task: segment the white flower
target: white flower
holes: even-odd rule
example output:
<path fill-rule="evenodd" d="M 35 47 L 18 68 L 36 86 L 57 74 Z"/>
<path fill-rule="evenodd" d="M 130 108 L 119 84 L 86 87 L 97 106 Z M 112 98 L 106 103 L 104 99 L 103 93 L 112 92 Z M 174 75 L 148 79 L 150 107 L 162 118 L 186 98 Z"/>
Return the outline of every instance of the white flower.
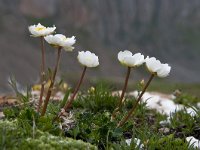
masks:
<path fill-rule="evenodd" d="M 61 34 L 56 34 L 54 35 L 49 35 L 44 37 L 47 42 L 53 46 L 57 48 L 57 47 L 61 47 L 65 49 L 63 50 L 69 51 L 71 51 L 75 48 L 71 46 L 76 42 L 75 36 L 73 36 L 70 38 L 65 38 L 67 37 Z"/>
<path fill-rule="evenodd" d="M 163 64 L 158 60 L 154 57 L 149 58 L 149 56 L 147 56 L 147 58 L 145 60 L 147 69 L 152 73 L 158 76 L 159 77 L 164 77 L 168 76 L 171 70 L 171 67 L 167 64 Z"/>
<path fill-rule="evenodd" d="M 171 67 L 167 64 L 161 64 L 161 68 L 157 71 L 157 74 L 159 77 L 163 77 L 161 78 L 168 76 L 171 70 Z"/>
<path fill-rule="evenodd" d="M 89 67 L 95 67 L 99 65 L 99 61 L 98 56 L 97 56 L 93 53 L 92 53 L 89 51 L 83 52 L 85 51 L 81 51 L 80 53 L 79 51 L 78 57 L 77 57 L 79 62 L 84 66 Z"/>
<path fill-rule="evenodd" d="M 149 56 L 147 56 L 147 58 L 145 60 L 147 68 L 151 73 L 158 73 L 156 72 L 160 69 L 161 63 L 161 62 L 154 57 L 149 58 Z"/>
<path fill-rule="evenodd" d="M 42 25 L 39 23 L 37 24 L 39 25 L 32 25 L 28 27 L 29 31 L 32 35 L 32 36 L 37 37 L 45 36 L 51 34 L 55 31 L 56 27 L 55 26 L 51 27 L 46 27 Z"/>
<path fill-rule="evenodd" d="M 129 67 L 136 67 L 142 65 L 144 62 L 144 55 L 140 54 L 142 53 L 137 53 L 133 55 L 130 51 L 126 50 L 124 51 L 120 51 L 118 54 L 118 59 L 120 62 L 122 64 Z"/>

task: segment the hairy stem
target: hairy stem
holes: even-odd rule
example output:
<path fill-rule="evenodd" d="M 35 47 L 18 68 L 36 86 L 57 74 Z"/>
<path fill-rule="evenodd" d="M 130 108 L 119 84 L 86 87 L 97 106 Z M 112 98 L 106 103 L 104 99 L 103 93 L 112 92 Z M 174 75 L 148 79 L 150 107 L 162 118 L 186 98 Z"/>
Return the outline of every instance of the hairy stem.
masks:
<path fill-rule="evenodd" d="M 154 74 L 151 74 L 150 78 L 149 79 L 144 88 L 137 99 L 136 103 L 134 105 L 128 113 L 127 116 L 126 116 L 119 122 L 117 127 L 119 127 L 123 126 L 130 117 L 138 105 L 138 104 L 146 90 L 152 80 L 154 76 Z"/>
<path fill-rule="evenodd" d="M 51 80 L 51 81 L 47 94 L 44 104 L 43 109 L 41 115 L 43 116 L 45 114 L 49 100 L 51 95 L 55 80 L 55 79 L 57 72 L 60 60 L 61 52 L 61 47 L 59 47 L 57 53 L 57 57 L 56 64 L 54 69 L 53 76 Z"/>
<path fill-rule="evenodd" d="M 37 109 L 37 112 L 41 111 L 40 110 L 40 108 L 42 104 L 42 100 L 44 91 L 45 79 L 45 52 L 44 41 L 44 37 L 42 36 L 40 37 L 41 45 L 41 50 L 42 56 L 41 71 L 41 79 L 40 80 L 41 84 L 41 88 L 39 101 Z"/>
<path fill-rule="evenodd" d="M 126 76 L 124 85 L 120 98 L 118 105 L 114 111 L 113 110 L 112 118 L 115 118 L 115 116 L 118 110 L 119 111 L 121 109 L 123 101 L 124 96 L 127 88 L 129 76 L 130 76 L 131 68 L 132 67 L 128 67 Z"/>

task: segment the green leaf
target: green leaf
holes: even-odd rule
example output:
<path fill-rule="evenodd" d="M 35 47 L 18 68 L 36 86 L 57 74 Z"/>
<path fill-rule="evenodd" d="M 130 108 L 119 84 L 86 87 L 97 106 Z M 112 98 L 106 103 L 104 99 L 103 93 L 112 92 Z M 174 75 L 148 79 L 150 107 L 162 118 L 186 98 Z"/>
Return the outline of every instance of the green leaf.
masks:
<path fill-rule="evenodd" d="M 60 109 L 63 108 L 66 103 L 71 92 L 71 90 L 67 90 L 63 99 L 60 103 L 59 109 L 60 107 Z"/>

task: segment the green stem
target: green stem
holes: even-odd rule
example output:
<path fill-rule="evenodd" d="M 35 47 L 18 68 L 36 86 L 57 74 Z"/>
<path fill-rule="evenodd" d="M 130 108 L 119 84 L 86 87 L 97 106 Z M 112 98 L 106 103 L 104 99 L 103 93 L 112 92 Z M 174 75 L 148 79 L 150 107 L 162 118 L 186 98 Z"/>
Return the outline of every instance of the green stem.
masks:
<path fill-rule="evenodd" d="M 57 56 L 56 64 L 53 75 L 49 88 L 47 94 L 44 104 L 43 109 L 41 115 L 43 116 L 46 112 L 47 106 L 51 95 L 55 80 L 55 79 L 57 72 L 60 60 L 61 52 L 61 47 L 58 47 Z"/>
<path fill-rule="evenodd" d="M 42 104 L 42 100 L 44 91 L 45 79 L 45 52 L 44 41 L 44 37 L 42 36 L 40 37 L 41 45 L 42 58 L 41 69 L 41 80 L 40 78 L 41 82 L 41 88 L 39 102 L 37 109 L 37 112 L 41 111 L 40 110 L 40 108 Z"/>
<path fill-rule="evenodd" d="M 149 79 L 142 92 L 139 96 L 136 102 L 132 108 L 128 113 L 127 116 L 126 116 L 118 123 L 117 127 L 119 127 L 123 126 L 132 114 L 136 108 L 138 104 L 146 90 L 152 80 L 154 76 L 154 74 L 151 74 L 150 78 Z"/>

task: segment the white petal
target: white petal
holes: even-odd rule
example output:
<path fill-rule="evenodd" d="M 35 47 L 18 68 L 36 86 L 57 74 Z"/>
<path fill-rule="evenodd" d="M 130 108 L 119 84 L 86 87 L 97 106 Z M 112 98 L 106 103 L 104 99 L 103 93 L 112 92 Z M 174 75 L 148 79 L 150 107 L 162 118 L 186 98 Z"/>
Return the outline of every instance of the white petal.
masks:
<path fill-rule="evenodd" d="M 70 38 L 65 38 L 67 37 L 61 34 L 54 34 L 56 35 L 51 35 L 45 36 L 45 40 L 50 44 L 54 46 L 59 46 L 63 48 L 63 49 L 67 51 L 71 51 L 75 48 L 72 46 L 76 41 L 74 36 L 73 36 Z"/>
<path fill-rule="evenodd" d="M 149 58 L 148 56 L 145 60 L 147 69 L 152 73 L 157 73 L 157 72 L 161 67 L 161 62 L 154 57 Z"/>
<path fill-rule="evenodd" d="M 139 66 L 143 64 L 145 60 L 144 59 L 144 55 L 141 54 L 141 53 L 137 53 L 133 55 L 133 59 L 135 60 L 134 64 L 135 66 Z"/>
<path fill-rule="evenodd" d="M 37 24 L 39 25 L 32 25 L 28 27 L 29 31 L 32 35 L 32 36 L 36 37 L 45 36 L 51 34 L 55 31 L 56 27 L 55 26 L 53 27 L 46 27 L 42 25 L 39 23 Z"/>
<path fill-rule="evenodd" d="M 142 65 L 144 62 L 144 57 L 141 53 L 137 53 L 133 55 L 130 51 L 126 50 L 123 52 L 124 51 L 120 51 L 118 54 L 118 59 L 120 62 L 122 64 L 129 67 L 134 67 Z"/>
<path fill-rule="evenodd" d="M 168 76 L 171 70 L 171 67 L 167 64 L 161 64 L 161 68 L 157 71 L 157 75 L 160 77 L 164 77 Z"/>
<path fill-rule="evenodd" d="M 118 59 L 120 62 L 123 61 L 124 57 L 131 56 L 132 56 L 132 53 L 130 51 L 126 50 L 124 51 L 120 51 L 118 54 Z"/>
<path fill-rule="evenodd" d="M 99 61 L 98 56 L 97 56 L 93 53 L 92 53 L 89 51 L 83 52 L 85 51 L 81 51 L 80 53 L 79 51 L 78 57 L 77 55 L 78 60 L 80 63 L 81 64 L 84 66 L 89 67 L 95 67 L 99 65 Z"/>

